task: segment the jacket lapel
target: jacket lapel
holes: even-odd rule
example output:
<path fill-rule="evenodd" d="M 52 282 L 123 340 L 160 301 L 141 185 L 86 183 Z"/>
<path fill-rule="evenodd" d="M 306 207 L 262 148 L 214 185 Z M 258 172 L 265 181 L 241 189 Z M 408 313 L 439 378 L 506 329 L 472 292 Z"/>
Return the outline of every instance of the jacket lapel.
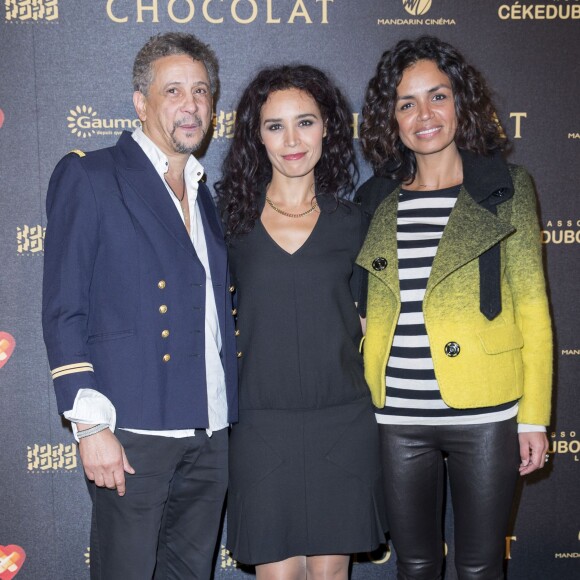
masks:
<path fill-rule="evenodd" d="M 115 154 L 117 158 L 117 169 L 120 179 L 120 186 L 125 198 L 137 195 L 154 216 L 185 251 L 195 257 L 195 251 L 179 213 L 170 198 L 164 183 L 160 178 L 155 169 L 145 154 L 128 132 L 124 132 L 119 140 L 115 149 Z"/>
<path fill-rule="evenodd" d="M 452 211 L 437 250 L 427 287 L 427 294 L 435 286 L 451 273 L 467 263 L 477 258 L 487 250 L 515 231 L 512 225 L 503 221 L 474 201 L 462 186 L 455 206 Z"/>
<path fill-rule="evenodd" d="M 214 296 L 223 345 L 227 344 L 227 330 L 226 317 L 230 317 L 231 300 L 227 305 L 226 298 L 231 294 L 224 288 L 227 282 L 227 253 L 222 230 L 211 194 L 206 185 L 200 182 L 197 199 L 202 222 L 208 255 L 208 259 L 214 292 Z"/>

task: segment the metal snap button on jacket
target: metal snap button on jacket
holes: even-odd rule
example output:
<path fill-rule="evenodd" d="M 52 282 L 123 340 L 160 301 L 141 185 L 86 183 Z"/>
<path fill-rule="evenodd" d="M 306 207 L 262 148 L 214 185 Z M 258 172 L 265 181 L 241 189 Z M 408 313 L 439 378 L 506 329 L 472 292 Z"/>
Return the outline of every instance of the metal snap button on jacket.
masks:
<path fill-rule="evenodd" d="M 384 270 L 387 266 L 387 262 L 386 258 L 382 257 L 378 257 L 373 260 L 372 265 L 372 266 L 375 271 L 380 271 Z"/>
<path fill-rule="evenodd" d="M 458 355 L 460 352 L 460 347 L 458 343 L 454 342 L 450 342 L 445 345 L 444 350 L 446 355 L 450 357 L 454 357 Z"/>

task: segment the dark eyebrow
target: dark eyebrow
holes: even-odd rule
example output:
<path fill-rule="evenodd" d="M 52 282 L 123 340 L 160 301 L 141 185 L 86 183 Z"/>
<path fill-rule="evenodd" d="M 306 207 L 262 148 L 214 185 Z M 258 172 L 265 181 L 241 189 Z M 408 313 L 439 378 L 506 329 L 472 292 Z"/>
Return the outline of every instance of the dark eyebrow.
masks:
<path fill-rule="evenodd" d="M 299 119 L 301 119 L 309 117 L 318 118 L 318 116 L 313 113 L 303 113 L 294 118 Z M 274 122 L 280 122 L 284 119 L 280 118 L 268 118 L 270 119 L 265 119 L 264 118 L 263 123 Z"/>
<path fill-rule="evenodd" d="M 430 88 L 426 93 L 431 94 L 438 91 L 443 88 L 450 90 L 452 90 L 450 86 L 446 84 L 439 84 L 434 87 Z M 402 95 L 398 97 L 397 96 L 397 101 L 400 100 L 406 100 L 413 99 L 415 95 Z"/>
<path fill-rule="evenodd" d="M 175 80 L 174 81 L 170 81 L 166 83 L 165 88 L 166 88 L 172 85 L 183 85 L 182 81 Z M 204 86 L 208 88 L 209 90 L 210 86 L 210 85 L 204 81 L 200 81 L 193 83 L 196 86 Z"/>
<path fill-rule="evenodd" d="M 437 85 L 429 90 L 428 93 L 431 93 L 436 92 L 443 88 L 445 88 L 451 90 L 451 86 L 443 83 L 438 85 Z"/>

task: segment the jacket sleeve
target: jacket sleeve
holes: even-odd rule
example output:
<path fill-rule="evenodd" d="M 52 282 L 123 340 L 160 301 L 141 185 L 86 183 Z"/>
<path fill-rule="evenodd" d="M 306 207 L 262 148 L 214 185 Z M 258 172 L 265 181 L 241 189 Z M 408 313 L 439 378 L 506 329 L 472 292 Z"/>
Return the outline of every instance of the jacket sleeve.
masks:
<path fill-rule="evenodd" d="M 56 394 L 59 413 L 72 409 L 77 392 L 81 388 L 97 389 L 94 377 L 93 366 L 87 349 L 90 286 L 98 245 L 98 210 L 91 183 L 83 166 L 83 160 L 74 154 L 69 154 L 59 162 L 50 180 L 47 196 L 47 228 L 45 242 L 42 315 L 43 333 Z"/>
<path fill-rule="evenodd" d="M 368 272 L 356 263 L 353 266 L 353 275 L 351 279 L 351 290 L 357 306 L 357 310 L 361 318 L 366 318 L 368 291 Z M 365 240 L 369 227 L 372 216 L 371 216 L 361 209 L 360 214 L 360 233 L 358 243 L 359 252 Z"/>
<path fill-rule="evenodd" d="M 524 341 L 522 352 L 523 361 L 524 389 L 519 403 L 518 422 L 532 424 L 547 425 L 550 420 L 553 351 L 552 330 L 544 274 L 535 192 L 531 177 L 523 168 L 516 168 L 513 172 L 514 186 L 515 190 L 512 209 L 512 222 L 518 231 L 507 241 L 506 258 L 506 270 L 513 296 L 516 322 L 522 333 Z"/>

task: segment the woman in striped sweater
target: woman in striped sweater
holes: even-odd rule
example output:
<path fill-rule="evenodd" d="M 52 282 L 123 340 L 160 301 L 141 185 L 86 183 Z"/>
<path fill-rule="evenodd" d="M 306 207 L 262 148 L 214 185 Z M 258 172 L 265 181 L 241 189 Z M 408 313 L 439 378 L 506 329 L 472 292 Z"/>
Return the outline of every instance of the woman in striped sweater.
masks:
<path fill-rule="evenodd" d="M 367 90 L 361 133 L 362 148 L 376 175 L 360 188 L 358 198 L 372 221 L 357 262 L 369 272 L 366 339 L 364 345 L 365 374 L 372 393 L 380 426 L 389 527 L 398 559 L 399 579 L 440 579 L 444 552 L 441 526 L 445 457 L 454 508 L 455 563 L 459 579 L 495 580 L 503 577 L 503 545 L 517 478 L 544 466 L 548 444 L 545 432 L 550 413 L 552 349 L 551 326 L 544 282 L 534 188 L 525 169 L 507 164 L 501 155 L 506 143 L 483 78 L 452 46 L 432 37 L 402 41 L 383 55 Z"/>

